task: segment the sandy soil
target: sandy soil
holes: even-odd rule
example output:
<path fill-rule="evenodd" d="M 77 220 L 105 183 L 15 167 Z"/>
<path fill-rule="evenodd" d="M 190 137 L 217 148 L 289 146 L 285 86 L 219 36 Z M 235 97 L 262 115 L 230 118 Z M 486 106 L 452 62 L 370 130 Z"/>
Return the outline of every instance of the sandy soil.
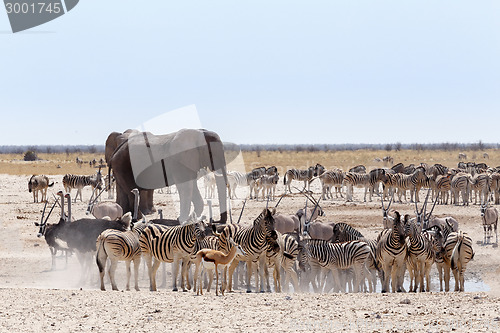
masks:
<path fill-rule="evenodd" d="M 476 255 L 470 263 L 466 274 L 465 293 L 439 293 L 437 273 L 433 267 L 431 293 L 383 294 L 246 293 L 241 289 L 224 297 L 216 297 L 214 291 L 198 297 L 192 292 L 171 292 L 170 269 L 167 264 L 168 287 L 154 293 L 148 290 L 149 280 L 141 267 L 139 284 L 141 291 L 125 292 L 124 265 L 120 264 L 117 272 L 119 292 L 97 290 L 97 266 L 92 280 L 80 284 L 80 267 L 75 255 L 69 257 L 67 265 L 63 256 L 57 257 L 57 269 L 52 272 L 50 254 L 44 239 L 35 237 L 39 229 L 32 223 L 40 220 L 43 203 L 33 203 L 33 197 L 27 190 L 28 176 L 0 175 L 0 230 L 3 237 L 0 246 L 0 332 L 23 332 L 46 331 L 65 332 L 96 331 L 136 332 L 157 331 L 267 331 L 271 329 L 291 331 L 446 332 L 451 330 L 462 332 L 500 332 L 500 286 L 498 276 L 500 269 L 499 249 L 489 245 L 480 245 L 483 237 L 478 204 L 467 207 L 439 206 L 434 210 L 436 216 L 453 215 L 460 223 L 461 228 L 473 238 Z M 379 200 L 363 203 L 360 190 L 355 193 L 355 203 L 347 203 L 342 199 L 322 202 L 327 215 L 324 221 L 345 222 L 357 227 L 366 237 L 375 238 L 381 228 L 382 220 Z M 177 195 L 155 194 L 156 208 L 162 208 L 168 217 L 176 217 Z M 284 198 L 278 211 L 293 213 L 305 202 L 301 195 Z M 265 206 L 266 202 L 247 201 L 242 223 L 249 223 Z M 75 218 L 85 217 L 86 203 L 77 202 L 73 207 Z M 415 207 L 409 204 L 394 204 L 393 208 L 404 213 L 412 213 Z M 57 183 L 49 192 L 49 197 L 62 188 L 62 176 L 50 176 Z M 243 200 L 233 200 L 233 219 L 238 217 Z M 49 222 L 56 222 L 60 211 L 54 211 Z M 90 189 L 83 192 L 84 201 L 90 198 Z M 312 189 L 318 194 L 319 190 L 317 183 Z M 277 192 L 284 192 L 281 184 Z M 112 289 L 108 280 L 105 287 Z"/>

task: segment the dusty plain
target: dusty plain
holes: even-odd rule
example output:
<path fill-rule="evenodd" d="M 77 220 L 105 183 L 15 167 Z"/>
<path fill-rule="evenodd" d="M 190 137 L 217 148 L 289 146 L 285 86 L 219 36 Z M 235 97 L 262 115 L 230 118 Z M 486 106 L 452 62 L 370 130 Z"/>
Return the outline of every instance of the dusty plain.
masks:
<path fill-rule="evenodd" d="M 373 294 L 257 293 L 246 294 L 243 287 L 223 297 L 216 297 L 214 291 L 198 297 L 192 292 L 171 292 L 170 265 L 167 265 L 167 286 L 156 292 L 149 292 L 147 275 L 141 266 L 139 284 L 141 291 L 125 291 L 124 264 L 120 264 L 117 271 L 119 291 L 99 291 L 97 281 L 97 266 L 92 280 L 80 284 L 80 267 L 75 255 L 70 256 L 66 266 L 64 257 L 58 256 L 56 270 L 51 270 L 50 252 L 43 238 L 37 238 L 38 229 L 33 223 L 39 221 L 44 203 L 33 203 L 33 198 L 26 188 L 30 174 L 47 174 L 55 184 L 49 191 L 49 200 L 53 200 L 52 194 L 62 189 L 62 177 L 65 173 L 90 174 L 97 170 L 85 165 L 80 169 L 75 162 L 76 155 L 41 155 L 43 161 L 23 162 L 21 155 L 0 155 L 0 230 L 2 237 L 0 244 L 0 332 L 150 332 L 154 331 L 247 332 L 283 331 L 412 332 L 500 332 L 500 249 L 491 245 L 482 245 L 483 231 L 479 214 L 479 205 L 461 206 L 437 206 L 434 214 L 438 216 L 453 216 L 460 222 L 460 228 L 473 237 L 475 257 L 469 264 L 466 274 L 465 292 L 440 293 L 437 272 L 433 267 L 431 293 L 380 294 L 380 288 Z M 357 164 L 365 164 L 369 168 L 383 165 L 373 160 L 390 154 L 397 163 L 442 163 L 451 167 L 456 167 L 458 152 L 403 151 L 399 152 L 364 151 L 360 152 L 341 152 L 281 153 L 275 152 L 245 153 L 243 157 L 246 167 L 275 164 L 282 170 L 288 167 L 303 167 L 320 163 L 327 167 L 338 166 L 345 170 Z M 375 238 L 382 228 L 381 202 L 377 196 L 372 202 L 364 202 L 359 188 L 355 193 L 355 201 L 348 204 L 341 198 L 325 201 L 321 204 L 326 213 L 324 221 L 345 222 L 351 224 L 369 238 Z M 172 218 L 177 216 L 178 194 L 155 193 L 155 205 Z M 247 201 L 241 223 L 250 223 L 266 205 L 265 201 Z M 293 213 L 304 204 L 304 196 L 294 194 L 283 199 L 278 211 Z M 468 152 L 469 156 L 475 155 L 475 161 L 494 166 L 500 165 L 500 152 L 491 149 L 488 160 L 484 160 L 481 152 Z M 91 190 L 85 189 L 83 193 L 84 202 L 78 201 L 73 207 L 75 218 L 83 218 Z M 393 209 L 413 215 L 414 206 L 407 203 L 393 205 Z M 232 216 L 236 220 L 244 200 L 232 200 Z M 60 215 L 56 209 L 48 221 L 56 223 Z M 315 196 L 319 196 L 319 182 L 312 185 Z M 278 189 L 280 195 L 284 189 L 281 179 Z M 246 192 L 242 190 L 238 194 L 241 199 Z M 200 180 L 200 189 L 204 195 L 203 184 Z M 425 195 L 422 190 L 420 197 L 422 201 Z M 106 280 L 107 290 L 112 288 Z M 299 188 L 302 183 L 293 183 Z"/>

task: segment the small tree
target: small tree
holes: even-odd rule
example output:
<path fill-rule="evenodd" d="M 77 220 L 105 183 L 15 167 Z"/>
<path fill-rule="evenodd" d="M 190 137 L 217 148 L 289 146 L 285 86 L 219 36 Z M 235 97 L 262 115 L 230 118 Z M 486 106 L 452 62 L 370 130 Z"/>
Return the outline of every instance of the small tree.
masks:
<path fill-rule="evenodd" d="M 24 161 L 35 161 L 39 158 L 38 157 L 35 151 L 29 150 L 25 152 L 24 157 Z"/>
<path fill-rule="evenodd" d="M 392 150 L 392 144 L 386 144 L 385 146 L 385 150 L 389 152 Z"/>
<path fill-rule="evenodd" d="M 402 145 L 400 142 L 397 142 L 395 145 L 395 150 L 397 151 L 401 151 Z"/>

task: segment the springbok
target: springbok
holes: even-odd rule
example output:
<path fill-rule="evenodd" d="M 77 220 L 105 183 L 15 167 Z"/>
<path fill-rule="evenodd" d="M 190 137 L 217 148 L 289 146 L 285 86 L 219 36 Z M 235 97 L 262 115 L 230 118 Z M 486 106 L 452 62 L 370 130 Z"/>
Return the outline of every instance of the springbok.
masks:
<path fill-rule="evenodd" d="M 225 268 L 230 264 L 231 264 L 237 254 L 245 256 L 246 254 L 239 244 L 237 244 L 229 237 L 229 241 L 232 246 L 228 254 L 221 251 L 210 249 L 203 249 L 197 252 L 195 262 L 195 278 L 201 282 L 197 284 L 197 295 L 203 294 L 201 279 L 202 268 L 205 268 L 207 270 L 215 270 L 216 276 L 216 294 L 218 297 L 218 267 Z M 224 277 L 221 290 L 223 297 L 225 288 L 226 279 Z M 194 283 L 196 286 L 196 279 Z"/>

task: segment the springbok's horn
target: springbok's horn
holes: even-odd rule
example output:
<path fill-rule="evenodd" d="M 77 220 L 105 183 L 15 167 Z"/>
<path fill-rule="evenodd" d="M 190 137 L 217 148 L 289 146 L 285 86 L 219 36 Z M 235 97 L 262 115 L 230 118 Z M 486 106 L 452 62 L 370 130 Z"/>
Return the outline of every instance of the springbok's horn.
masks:
<path fill-rule="evenodd" d="M 245 199 L 243 204 L 242 207 L 237 223 L 239 224 L 244 210 L 246 203 L 247 199 Z"/>

